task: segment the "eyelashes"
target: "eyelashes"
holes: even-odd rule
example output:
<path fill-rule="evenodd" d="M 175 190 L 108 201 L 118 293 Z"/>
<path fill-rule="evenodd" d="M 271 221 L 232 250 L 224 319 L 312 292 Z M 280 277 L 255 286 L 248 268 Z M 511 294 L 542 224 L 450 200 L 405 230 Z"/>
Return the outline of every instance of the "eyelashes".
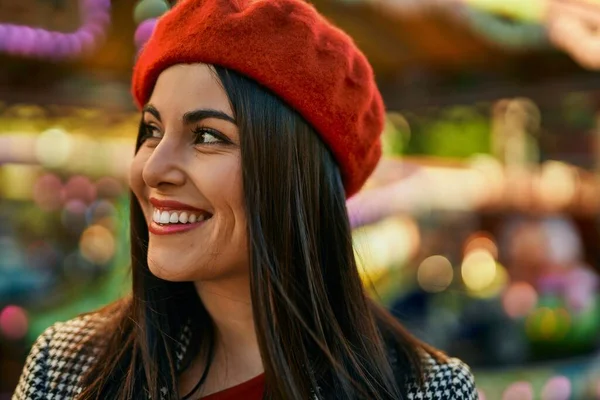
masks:
<path fill-rule="evenodd" d="M 161 136 L 158 127 L 146 123 L 142 123 L 139 141 L 139 145 L 143 144 L 150 139 L 160 139 Z"/>
<path fill-rule="evenodd" d="M 225 135 L 215 129 L 203 127 L 197 127 L 193 132 L 195 136 L 194 140 L 194 144 L 213 145 L 217 144 L 228 145 L 232 143 Z"/>
<path fill-rule="evenodd" d="M 198 127 L 192 130 L 193 142 L 194 145 L 210 146 L 215 145 L 232 145 L 233 143 L 227 136 L 215 129 L 206 127 Z M 141 135 L 139 139 L 139 145 L 142 145 L 150 140 L 162 140 L 163 134 L 159 128 L 155 124 L 142 123 L 141 130 Z"/>

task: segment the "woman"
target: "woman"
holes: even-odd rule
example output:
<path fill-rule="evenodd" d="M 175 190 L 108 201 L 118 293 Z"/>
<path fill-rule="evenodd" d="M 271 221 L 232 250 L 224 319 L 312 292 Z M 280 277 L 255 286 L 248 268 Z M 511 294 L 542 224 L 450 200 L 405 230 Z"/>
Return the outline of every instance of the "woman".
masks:
<path fill-rule="evenodd" d="M 143 113 L 131 173 L 131 233 L 133 280 L 133 295 L 102 310 L 50 328 L 35 343 L 14 398 L 109 399 L 344 399 L 476 399 L 473 379 L 467 367 L 458 360 L 448 358 L 411 337 L 383 309 L 365 297 L 354 258 L 345 200 L 360 188 L 379 159 L 384 110 L 370 66 L 349 37 L 318 15 L 312 6 L 298 0 L 188 0 L 179 2 L 161 21 L 137 60 L 133 80 L 133 94 Z"/>

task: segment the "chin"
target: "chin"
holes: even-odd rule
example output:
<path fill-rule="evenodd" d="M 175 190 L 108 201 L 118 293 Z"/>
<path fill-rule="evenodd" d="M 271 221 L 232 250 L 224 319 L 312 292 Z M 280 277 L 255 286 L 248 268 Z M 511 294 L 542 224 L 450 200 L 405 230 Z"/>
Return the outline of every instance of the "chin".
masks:
<path fill-rule="evenodd" d="M 164 267 L 163 263 L 159 263 L 148 260 L 148 267 L 151 273 L 158 278 L 166 281 L 177 282 L 182 282 L 192 280 L 184 271 L 175 271 L 168 267 Z"/>
<path fill-rule="evenodd" d="M 198 264 L 193 262 L 189 257 L 183 257 L 179 251 L 164 251 L 167 249 L 153 249 L 151 244 L 147 256 L 147 264 L 150 271 L 154 276 L 167 281 L 178 282 L 196 280 L 198 273 Z"/>

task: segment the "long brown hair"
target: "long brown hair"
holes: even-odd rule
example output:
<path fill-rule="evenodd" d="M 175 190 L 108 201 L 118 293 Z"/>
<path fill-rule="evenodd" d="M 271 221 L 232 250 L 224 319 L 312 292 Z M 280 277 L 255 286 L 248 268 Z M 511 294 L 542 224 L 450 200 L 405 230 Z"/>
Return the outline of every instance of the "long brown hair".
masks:
<path fill-rule="evenodd" d="M 312 127 L 297 113 L 276 96 L 255 82 L 227 69 L 215 67 L 215 72 L 229 98 L 240 133 L 245 207 L 248 223 L 249 270 L 254 321 L 265 374 L 266 398 L 293 400 L 308 400 L 315 394 L 324 399 L 404 399 L 407 378 L 420 376 L 420 359 L 426 347 L 414 339 L 382 308 L 367 298 L 358 273 L 354 255 L 341 175 L 332 156 Z M 101 337 L 107 337 L 94 364 L 82 380 L 83 390 L 79 399 L 136 399 L 148 394 L 154 399 L 178 399 L 178 376 L 200 352 L 208 353 L 212 345 L 213 331 L 211 320 L 191 283 L 175 283 L 162 280 L 150 274 L 147 263 L 148 229 L 141 209 L 133 194 L 131 200 L 131 247 L 134 294 L 102 312 L 114 316 L 89 344 L 96 346 Z M 181 334 L 185 328 L 191 333 L 189 344 L 182 358 Z"/>

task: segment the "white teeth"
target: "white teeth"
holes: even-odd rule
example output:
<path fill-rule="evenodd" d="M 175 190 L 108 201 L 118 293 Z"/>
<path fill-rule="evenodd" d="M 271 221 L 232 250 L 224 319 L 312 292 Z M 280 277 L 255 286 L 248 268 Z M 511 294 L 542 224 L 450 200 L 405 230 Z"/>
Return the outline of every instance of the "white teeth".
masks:
<path fill-rule="evenodd" d="M 187 212 L 183 211 L 179 216 L 179 222 L 184 224 L 188 222 L 188 216 Z"/>
<path fill-rule="evenodd" d="M 162 224 L 181 224 L 201 222 L 206 220 L 206 216 L 203 214 L 198 215 L 190 213 L 186 211 L 179 212 L 177 211 L 160 211 L 159 209 L 155 209 L 152 216 L 152 220 L 157 223 Z"/>
<path fill-rule="evenodd" d="M 170 222 L 170 216 L 168 212 L 167 211 L 163 211 L 160 216 L 160 220 L 159 222 L 163 224 L 166 224 Z"/>

